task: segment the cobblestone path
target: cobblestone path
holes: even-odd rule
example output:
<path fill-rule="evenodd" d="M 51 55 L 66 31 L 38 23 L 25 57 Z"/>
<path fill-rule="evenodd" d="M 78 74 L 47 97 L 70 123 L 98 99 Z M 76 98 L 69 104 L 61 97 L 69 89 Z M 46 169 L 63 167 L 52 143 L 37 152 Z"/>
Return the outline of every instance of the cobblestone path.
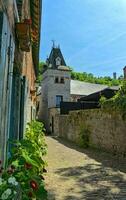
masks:
<path fill-rule="evenodd" d="M 50 200 L 126 200 L 126 161 L 118 159 L 114 156 L 110 156 L 109 154 L 97 151 L 91 150 L 83 150 L 79 148 L 74 145 L 69 143 L 55 138 L 47 137 L 46 139 L 48 146 L 48 172 L 46 176 L 46 187 L 49 193 L 48 198 Z"/>

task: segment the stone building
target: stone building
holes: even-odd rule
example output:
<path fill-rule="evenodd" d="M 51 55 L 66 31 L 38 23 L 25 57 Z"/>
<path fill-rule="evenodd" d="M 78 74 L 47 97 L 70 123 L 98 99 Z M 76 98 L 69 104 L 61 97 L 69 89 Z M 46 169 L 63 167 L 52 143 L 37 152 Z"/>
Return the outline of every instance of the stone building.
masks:
<path fill-rule="evenodd" d="M 41 95 L 39 92 L 39 95 L 40 105 L 39 110 L 38 117 L 40 121 L 43 121 L 48 132 L 54 132 L 54 124 L 55 116 L 56 114 L 60 113 L 60 103 L 61 101 L 68 102 L 77 102 L 78 100 L 79 99 L 83 97 L 99 91 L 101 91 L 108 87 L 109 86 L 98 84 L 94 84 L 75 80 L 71 80 L 71 72 L 70 68 L 66 66 L 66 63 L 59 47 L 57 47 L 53 46 L 50 54 L 48 59 L 47 60 L 46 64 L 48 65 L 44 66 L 42 77 Z"/>
<path fill-rule="evenodd" d="M 42 120 L 44 123 L 47 129 L 47 131 L 50 131 L 50 127 L 52 132 L 53 132 L 53 127 L 54 113 L 55 113 L 59 112 L 60 102 L 63 101 L 70 101 L 70 75 L 71 77 L 70 69 L 67 67 L 61 52 L 60 49 L 60 48 L 53 47 L 50 54 L 49 58 L 47 60 L 47 67 L 44 71 L 42 75 L 43 76 L 41 92 L 40 108 L 39 115 L 39 120 Z"/>
<path fill-rule="evenodd" d="M 35 83 L 37 72 L 39 57 L 40 30 L 41 16 L 41 0 L 14 0 L 8 1 L 0 0 L 0 157 L 4 162 L 7 155 L 10 150 L 7 144 L 8 139 L 22 139 L 25 129 L 26 123 L 35 117 L 36 101 L 35 103 L 36 96 L 36 92 Z"/>

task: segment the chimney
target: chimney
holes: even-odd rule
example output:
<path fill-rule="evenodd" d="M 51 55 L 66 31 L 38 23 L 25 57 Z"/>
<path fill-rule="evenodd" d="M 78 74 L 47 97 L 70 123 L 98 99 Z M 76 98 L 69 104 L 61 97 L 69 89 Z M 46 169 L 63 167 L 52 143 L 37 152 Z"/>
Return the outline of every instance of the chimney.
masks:
<path fill-rule="evenodd" d="M 113 79 L 116 79 L 117 78 L 116 73 L 117 72 L 113 72 Z"/>
<path fill-rule="evenodd" d="M 123 69 L 124 74 L 124 78 L 126 81 L 126 65 Z"/>

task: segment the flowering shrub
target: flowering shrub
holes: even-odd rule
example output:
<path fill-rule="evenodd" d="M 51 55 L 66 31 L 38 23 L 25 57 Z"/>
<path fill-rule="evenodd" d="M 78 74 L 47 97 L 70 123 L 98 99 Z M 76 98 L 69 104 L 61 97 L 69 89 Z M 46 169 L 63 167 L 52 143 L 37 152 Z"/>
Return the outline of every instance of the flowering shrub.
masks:
<path fill-rule="evenodd" d="M 4 172 L 2 174 L 2 178 L 0 183 L 2 183 L 3 187 L 2 191 L 0 194 L 2 200 L 2 195 L 8 199 L 12 199 L 19 200 L 19 196 L 17 199 L 15 196 L 18 191 L 22 192 L 21 193 L 21 199 L 23 200 L 36 199 L 46 200 L 47 198 L 47 193 L 44 186 L 44 174 L 46 171 L 46 166 L 47 164 L 44 159 L 44 155 L 46 155 L 47 147 L 45 143 L 43 130 L 44 131 L 43 125 L 38 122 L 34 121 L 29 124 L 28 123 L 28 127 L 26 131 L 25 138 L 19 141 L 11 141 L 12 149 L 11 155 L 12 155 L 8 163 L 10 167 Z M 4 185 L 4 181 L 5 179 L 5 183 Z M 3 186 L 5 185 L 6 187 Z"/>
<path fill-rule="evenodd" d="M 18 192 L 19 186 L 19 184 L 15 177 L 12 175 L 13 171 L 14 170 L 12 166 L 9 169 L 5 170 L 1 167 L 0 170 L 1 168 L 0 175 L 1 173 L 0 182 L 0 199 L 3 200 L 8 199 L 10 200 L 15 199 L 16 196 Z M 1 160 L 0 163 L 1 164 L 2 164 Z"/>

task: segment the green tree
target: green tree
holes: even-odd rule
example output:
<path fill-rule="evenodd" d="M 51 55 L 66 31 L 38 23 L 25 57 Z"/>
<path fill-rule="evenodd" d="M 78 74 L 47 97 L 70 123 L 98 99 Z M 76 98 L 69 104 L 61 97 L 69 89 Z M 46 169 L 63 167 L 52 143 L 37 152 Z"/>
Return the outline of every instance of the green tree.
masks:
<path fill-rule="evenodd" d="M 116 86 L 121 84 L 122 82 L 122 78 L 116 79 L 114 79 L 108 76 L 102 77 L 96 77 L 91 73 L 81 72 L 83 73 L 79 72 L 75 72 L 73 69 L 71 73 L 71 78 L 74 80 L 84 81 L 87 82 L 99 84 L 102 84 L 110 86 Z"/>
<path fill-rule="evenodd" d="M 44 68 L 45 66 L 46 68 L 46 63 L 43 61 L 42 60 L 39 64 L 39 65 L 38 69 L 39 67 L 38 71 L 37 80 L 36 80 L 38 84 L 41 84 L 42 79 L 42 75 Z"/>

